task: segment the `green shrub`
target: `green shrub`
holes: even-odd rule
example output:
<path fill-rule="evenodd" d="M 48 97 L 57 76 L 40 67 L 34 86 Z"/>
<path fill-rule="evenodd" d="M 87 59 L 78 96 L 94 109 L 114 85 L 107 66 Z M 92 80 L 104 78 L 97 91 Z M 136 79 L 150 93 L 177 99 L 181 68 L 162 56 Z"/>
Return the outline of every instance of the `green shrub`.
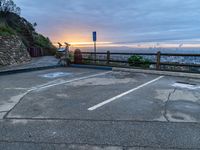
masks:
<path fill-rule="evenodd" d="M 44 55 L 55 55 L 56 53 L 56 47 L 52 44 L 50 40 L 42 35 L 37 33 L 35 30 L 36 23 L 34 23 L 34 25 L 26 20 L 25 18 L 21 17 L 16 12 L 14 9 L 14 7 L 11 7 L 13 9 L 7 10 L 5 10 L 9 12 L 5 12 L 7 13 L 0 11 L 0 36 L 10 36 L 15 35 L 19 36 L 24 45 L 28 48 L 32 47 L 37 48 L 42 48 L 44 51 Z M 10 9 L 10 5 L 12 6 L 13 2 L 11 1 L 8 2 L 10 2 L 9 7 Z M 3 5 L 2 5 L 3 8 L 5 6 Z M 0 4 L 1 2 L 1 0 L 0 0 Z M 7 1 L 3 0 L 6 2 L 7 2 Z M 5 5 L 7 7 L 8 5 Z M 16 8 L 17 10 L 19 9 L 17 8 Z"/>
<path fill-rule="evenodd" d="M 34 41 L 36 45 L 40 47 L 47 48 L 51 47 L 50 40 L 47 38 L 39 34 L 35 35 Z"/>
<path fill-rule="evenodd" d="M 70 50 L 69 55 L 70 62 L 74 62 L 74 53 L 71 51 Z"/>
<path fill-rule="evenodd" d="M 132 66 L 139 67 L 148 68 L 150 65 L 150 61 L 148 59 L 144 59 L 142 56 L 136 55 L 132 55 L 134 56 L 131 56 L 128 60 L 129 65 Z"/>
<path fill-rule="evenodd" d="M 87 64 L 91 64 L 93 62 L 89 59 L 92 59 L 92 57 L 93 56 L 89 55 L 85 58 L 89 60 L 84 60 L 83 63 Z"/>
<path fill-rule="evenodd" d="M 47 38 L 40 34 L 36 34 L 35 36 L 34 34 L 34 44 L 36 47 L 40 47 L 44 49 L 46 54 L 49 55 L 56 55 L 56 47 L 54 47 L 50 40 L 48 39 L 50 38 Z"/>
<path fill-rule="evenodd" d="M 64 57 L 64 53 L 60 52 L 57 51 L 55 55 L 57 59 L 58 58 L 59 60 L 63 55 Z"/>
<path fill-rule="evenodd" d="M 15 35 L 16 34 L 14 30 L 9 27 L 5 26 L 0 26 L 0 35 L 2 36 L 6 36 Z"/>
<path fill-rule="evenodd" d="M 74 61 L 74 52 L 72 51 L 69 52 L 68 58 L 65 59 L 65 52 L 58 52 L 57 50 L 55 57 L 56 55 L 56 58 L 64 60 L 66 60 L 71 63 L 75 62 Z"/>

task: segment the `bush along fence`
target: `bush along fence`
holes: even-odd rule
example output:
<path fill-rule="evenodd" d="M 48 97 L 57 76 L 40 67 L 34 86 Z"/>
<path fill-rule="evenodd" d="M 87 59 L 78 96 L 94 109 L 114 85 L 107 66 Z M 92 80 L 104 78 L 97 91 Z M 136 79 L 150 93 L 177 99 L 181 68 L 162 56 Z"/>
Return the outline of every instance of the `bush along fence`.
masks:
<path fill-rule="evenodd" d="M 90 52 L 82 52 L 77 55 L 75 55 L 75 59 L 80 58 L 82 59 L 78 61 L 78 63 L 102 65 L 116 66 L 127 67 L 139 68 L 148 69 L 164 70 L 169 71 L 176 71 L 191 72 L 200 73 L 200 54 L 187 54 L 167 53 L 163 53 L 159 52 L 155 53 L 112 53 L 109 51 L 105 52 L 96 52 L 98 53 Z"/>

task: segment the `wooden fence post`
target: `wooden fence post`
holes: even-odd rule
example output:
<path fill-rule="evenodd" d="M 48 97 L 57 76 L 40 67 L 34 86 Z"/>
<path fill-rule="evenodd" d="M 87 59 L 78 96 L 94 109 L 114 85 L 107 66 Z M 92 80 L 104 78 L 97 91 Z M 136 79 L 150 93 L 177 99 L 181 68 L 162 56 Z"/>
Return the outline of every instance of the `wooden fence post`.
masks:
<path fill-rule="evenodd" d="M 160 70 L 160 66 L 161 56 L 161 52 L 159 51 L 157 52 L 157 56 L 156 69 L 159 70 Z"/>
<path fill-rule="evenodd" d="M 107 51 L 107 63 L 109 66 L 110 60 L 110 51 Z"/>

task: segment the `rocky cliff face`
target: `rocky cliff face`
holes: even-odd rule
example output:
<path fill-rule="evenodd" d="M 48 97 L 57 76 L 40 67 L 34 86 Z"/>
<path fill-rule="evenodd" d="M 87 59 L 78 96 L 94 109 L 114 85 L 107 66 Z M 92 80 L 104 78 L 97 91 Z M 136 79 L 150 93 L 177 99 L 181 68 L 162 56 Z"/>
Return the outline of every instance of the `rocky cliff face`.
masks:
<path fill-rule="evenodd" d="M 11 65 L 18 64 L 32 60 L 26 48 L 19 37 L 17 36 L 0 36 L 0 66 Z"/>

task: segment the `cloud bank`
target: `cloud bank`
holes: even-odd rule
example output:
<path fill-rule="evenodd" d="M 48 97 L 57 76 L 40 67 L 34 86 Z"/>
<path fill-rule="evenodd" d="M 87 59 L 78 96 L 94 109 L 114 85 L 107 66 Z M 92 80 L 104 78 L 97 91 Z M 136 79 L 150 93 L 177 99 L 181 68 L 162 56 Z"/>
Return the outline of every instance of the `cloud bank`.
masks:
<path fill-rule="evenodd" d="M 38 26 L 37 29 L 44 34 L 49 37 L 54 41 L 64 40 L 67 41 L 87 41 L 91 40 L 91 31 L 97 31 L 99 36 L 98 37 L 99 41 L 109 41 L 115 43 L 132 43 L 155 42 L 181 42 L 199 43 L 200 23 L 200 0 L 47 0 L 49 1 L 39 0 L 30 1 L 24 0 L 16 0 L 17 5 L 22 8 L 22 16 L 33 22 L 37 22 Z"/>

